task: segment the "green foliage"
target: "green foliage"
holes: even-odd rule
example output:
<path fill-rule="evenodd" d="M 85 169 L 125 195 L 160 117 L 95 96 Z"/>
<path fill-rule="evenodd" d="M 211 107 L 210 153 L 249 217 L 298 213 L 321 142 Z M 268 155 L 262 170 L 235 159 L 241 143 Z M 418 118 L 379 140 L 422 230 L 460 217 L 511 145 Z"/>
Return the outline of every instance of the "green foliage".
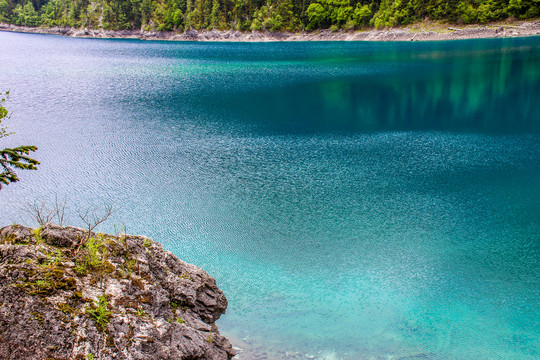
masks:
<path fill-rule="evenodd" d="M 220 27 L 220 17 L 221 19 L 220 12 L 220 5 L 218 0 L 213 0 L 212 3 L 212 9 L 210 15 L 210 28 L 211 28 L 215 29 Z"/>
<path fill-rule="evenodd" d="M 0 22 L 5 23 L 10 21 L 10 17 L 9 15 L 10 11 L 10 7 L 7 1 L 5 0 L 0 0 Z"/>
<path fill-rule="evenodd" d="M 382 0 L 379 9 L 375 14 L 372 20 L 373 25 L 377 28 L 391 27 L 401 25 L 405 25 L 420 19 L 414 14 L 414 5 L 413 1 L 399 0 Z"/>
<path fill-rule="evenodd" d="M 82 252 L 76 262 L 75 271 L 82 275 L 86 275 L 89 271 L 93 270 L 93 271 L 110 273 L 112 271 L 110 262 L 108 260 L 109 252 L 104 243 L 105 239 L 102 234 L 98 234 L 95 236 L 91 237 L 84 243 Z"/>
<path fill-rule="evenodd" d="M 329 22 L 329 15 L 323 6 L 319 3 L 313 3 L 308 6 L 307 13 L 309 19 L 309 23 L 307 29 L 310 30 L 317 28 L 325 27 Z"/>
<path fill-rule="evenodd" d="M 39 163 L 38 161 L 29 157 L 29 153 L 37 150 L 37 147 L 33 146 L 19 146 L 12 148 L 5 148 L 0 151 L 0 190 L 4 184 L 5 185 L 19 181 L 19 179 L 14 169 L 32 170 L 36 170 Z M 9 135 L 5 127 L 2 126 L 2 121 L 9 118 L 8 111 L 3 104 L 7 99 L 9 95 L 9 91 L 3 94 L 0 93 L 0 139 Z"/>
<path fill-rule="evenodd" d="M 94 237 L 90 237 L 86 243 L 85 242 L 85 247 L 87 251 L 87 255 L 86 260 L 89 266 L 93 268 L 97 268 L 103 265 L 105 248 L 103 245 L 103 238 L 99 234 Z"/>
<path fill-rule="evenodd" d="M 108 310 L 108 306 L 109 302 L 108 302 L 106 297 L 103 293 L 98 299 L 98 301 L 94 303 L 92 307 L 87 309 L 86 312 L 89 315 L 94 319 L 99 329 L 103 331 L 106 327 L 111 318 L 112 312 Z"/>
<path fill-rule="evenodd" d="M 152 243 L 150 239 L 146 238 L 145 238 L 143 243 L 144 247 L 149 248 L 151 247 Z"/>
<path fill-rule="evenodd" d="M 42 229 L 41 228 L 37 228 L 33 230 L 35 239 L 36 239 L 36 245 L 38 245 L 44 243 L 44 239 L 41 237 L 41 233 Z"/>
<path fill-rule="evenodd" d="M 56 249 L 54 253 L 47 254 L 47 265 L 51 267 L 55 267 L 58 266 L 63 259 L 63 253 L 58 249 Z"/>
<path fill-rule="evenodd" d="M 48 265 L 39 267 L 35 270 L 30 270 L 26 272 L 31 277 L 25 282 L 16 284 L 15 286 L 20 288 L 27 292 L 31 295 L 46 296 L 54 295 L 57 292 L 63 290 L 74 290 L 76 287 L 76 280 L 70 276 L 66 276 L 62 268 L 60 268 L 53 264 L 54 265 Z"/>
<path fill-rule="evenodd" d="M 309 30 L 317 28 L 325 28 L 329 26 L 335 29 L 343 28 L 345 24 L 352 23 L 354 15 L 354 10 L 349 0 L 317 0 L 317 2 L 310 4 L 307 10 L 309 21 L 307 28 Z"/>
<path fill-rule="evenodd" d="M 16 25 L 31 26 L 36 26 L 40 24 L 38 12 L 36 11 L 32 2 L 28 1 L 25 5 L 17 4 L 13 11 L 13 20 Z"/>
<path fill-rule="evenodd" d="M 369 22 L 373 16 L 373 13 L 368 5 L 362 5 L 358 3 L 354 11 L 354 12 L 353 16 L 355 25 L 360 26 L 365 26 L 369 25 Z"/>
<path fill-rule="evenodd" d="M 110 265 L 107 260 L 108 256 L 108 250 L 104 243 L 104 237 L 100 233 L 95 236 L 91 237 L 84 243 L 83 250 L 82 254 L 78 260 L 75 268 L 78 273 L 82 274 L 86 274 L 90 270 L 105 271 L 108 265 Z"/>
<path fill-rule="evenodd" d="M 294 13 L 293 8 L 293 3 L 289 0 L 283 0 L 279 2 L 273 2 L 269 1 L 258 10 L 253 13 L 253 17 L 250 28 L 251 30 L 260 31 L 278 31 L 282 30 L 289 31 L 294 31 L 300 27 L 300 22 Z"/>
<path fill-rule="evenodd" d="M 34 319 L 38 321 L 42 326 L 44 322 L 44 317 L 43 313 L 37 312 L 36 311 L 32 312 L 32 314 L 34 317 Z"/>
<path fill-rule="evenodd" d="M 62 0 L 0 0 L 0 22 L 10 23 L 27 26 L 65 26 L 90 28 L 173 31 L 185 31 L 191 29 L 229 29 L 265 31 L 290 31 L 324 29 L 330 28 L 334 30 L 357 28 L 369 26 L 380 28 L 403 25 L 428 19 L 433 20 L 443 20 L 453 23 L 485 23 L 509 18 L 524 19 L 540 17 L 540 0 L 101 0 L 97 1 L 83 0 L 66 1 Z"/>

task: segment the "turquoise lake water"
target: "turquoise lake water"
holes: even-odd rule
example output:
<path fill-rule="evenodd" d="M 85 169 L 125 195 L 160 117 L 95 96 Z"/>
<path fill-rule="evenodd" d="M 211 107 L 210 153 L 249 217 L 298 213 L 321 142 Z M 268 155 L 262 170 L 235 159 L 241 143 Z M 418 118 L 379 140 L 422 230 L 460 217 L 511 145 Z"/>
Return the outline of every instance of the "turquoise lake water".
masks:
<path fill-rule="evenodd" d="M 79 225 L 76 209 L 106 203 L 114 204 L 115 214 L 101 230 L 111 232 L 122 225 L 129 233 L 146 234 L 186 261 L 197 264 L 214 276 L 230 301 L 228 311 L 218 322 L 221 332 L 251 348 L 255 358 L 281 358 L 279 351 L 330 359 L 539 359 L 540 347 L 540 37 L 424 43 L 181 43 L 83 39 L 0 32 L 0 90 L 11 90 L 9 129 L 17 134 L 1 140 L 1 145 L 36 144 L 40 150 L 34 156 L 42 162 L 38 172 L 20 172 L 22 181 L 2 189 L 0 195 L 0 225 L 20 222 L 33 225 L 20 211 L 26 202 L 66 198 L 71 224 Z"/>

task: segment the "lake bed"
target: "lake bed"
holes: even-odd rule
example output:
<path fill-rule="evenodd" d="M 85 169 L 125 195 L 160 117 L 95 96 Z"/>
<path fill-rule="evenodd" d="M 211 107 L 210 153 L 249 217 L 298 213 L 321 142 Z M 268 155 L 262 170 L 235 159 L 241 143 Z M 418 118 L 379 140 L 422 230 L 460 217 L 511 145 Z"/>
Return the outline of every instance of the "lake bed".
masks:
<path fill-rule="evenodd" d="M 3 188 L 0 199 L 0 223 L 28 222 L 20 208 L 35 200 L 65 199 L 71 224 L 77 225 L 78 208 L 111 203 L 117 211 L 103 230 L 147 235 L 184 260 L 200 266 L 215 278 L 229 300 L 228 312 L 219 322 L 221 333 L 246 343 L 254 357 L 311 356 L 322 359 L 535 359 L 539 357 L 540 197 L 540 37 L 528 38 L 406 43 L 182 43 L 84 39 L 0 32 L 0 90 L 11 90 L 9 128 L 17 134 L 4 139 L 7 145 L 34 144 L 40 149 L 34 155 L 42 164 L 37 172 L 20 172 L 22 182 Z"/>

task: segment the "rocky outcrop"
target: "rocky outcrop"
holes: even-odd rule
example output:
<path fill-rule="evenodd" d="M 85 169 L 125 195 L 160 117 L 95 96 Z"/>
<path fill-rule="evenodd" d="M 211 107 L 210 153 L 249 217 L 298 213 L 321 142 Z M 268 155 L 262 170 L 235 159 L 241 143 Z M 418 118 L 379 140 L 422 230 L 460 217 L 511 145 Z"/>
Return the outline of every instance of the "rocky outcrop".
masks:
<path fill-rule="evenodd" d="M 17 224 L 0 229 L 0 359 L 96 359 L 197 359 L 214 360 L 229 359 L 235 354 L 228 340 L 219 334 L 215 322 L 225 311 L 228 301 L 218 288 L 214 279 L 201 269 L 180 260 L 171 253 L 163 250 L 161 245 L 141 236 L 93 234 L 78 228 L 48 225 L 35 230 Z"/>

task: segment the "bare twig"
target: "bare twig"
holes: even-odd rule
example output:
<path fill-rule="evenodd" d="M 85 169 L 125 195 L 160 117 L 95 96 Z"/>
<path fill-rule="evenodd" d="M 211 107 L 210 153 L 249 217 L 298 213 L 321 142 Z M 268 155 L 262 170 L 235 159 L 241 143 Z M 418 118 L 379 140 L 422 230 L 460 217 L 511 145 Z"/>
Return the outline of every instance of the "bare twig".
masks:
<path fill-rule="evenodd" d="M 110 204 L 101 211 L 94 207 L 90 207 L 83 211 L 81 210 L 78 211 L 79 218 L 85 223 L 87 229 L 87 233 L 85 238 L 81 242 L 77 248 L 76 252 L 77 254 L 82 246 L 90 239 L 92 231 L 100 224 L 106 221 L 113 213 L 113 208 Z"/>
<path fill-rule="evenodd" d="M 58 196 L 56 193 L 55 198 L 55 202 L 56 216 L 57 222 L 60 226 L 64 225 L 65 212 L 66 205 L 66 201 L 65 197 L 64 199 L 60 201 L 58 200 Z"/>
<path fill-rule="evenodd" d="M 55 195 L 55 202 L 51 208 L 45 201 L 34 200 L 34 203 L 29 203 L 24 206 L 24 210 L 41 226 L 45 224 L 50 223 L 54 220 L 60 225 L 63 225 L 64 220 L 65 216 L 65 210 L 66 204 L 65 200 L 59 200 L 57 195 Z"/>

